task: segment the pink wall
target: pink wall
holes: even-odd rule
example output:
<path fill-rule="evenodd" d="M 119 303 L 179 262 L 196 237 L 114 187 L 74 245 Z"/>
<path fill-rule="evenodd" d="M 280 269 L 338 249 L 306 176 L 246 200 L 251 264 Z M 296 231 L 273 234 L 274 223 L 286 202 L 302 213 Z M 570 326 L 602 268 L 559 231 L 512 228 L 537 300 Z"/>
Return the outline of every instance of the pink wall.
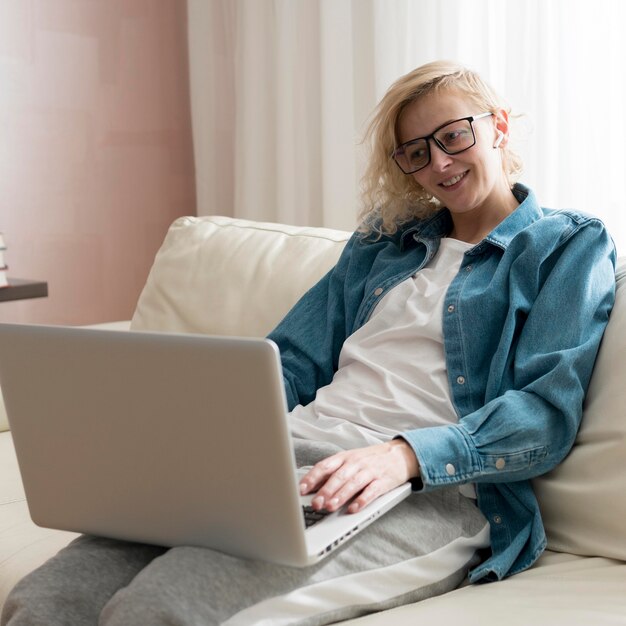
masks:
<path fill-rule="evenodd" d="M 195 214 L 194 170 L 188 83 L 186 8 L 185 0 L 1 0 L 0 5 L 0 229 L 5 235 L 10 277 L 48 280 L 50 297 L 0 305 L 0 321 L 82 324 L 130 318 L 157 249 L 170 223 L 179 215 Z"/>

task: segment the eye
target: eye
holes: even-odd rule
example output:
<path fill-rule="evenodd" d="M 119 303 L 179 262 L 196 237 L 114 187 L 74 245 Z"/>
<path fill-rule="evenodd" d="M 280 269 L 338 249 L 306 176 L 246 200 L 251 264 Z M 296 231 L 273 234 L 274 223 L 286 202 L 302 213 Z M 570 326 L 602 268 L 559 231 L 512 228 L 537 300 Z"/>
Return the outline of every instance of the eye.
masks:
<path fill-rule="evenodd" d="M 447 130 L 439 139 L 447 146 L 453 146 L 457 144 L 466 142 L 470 134 L 470 130 L 468 128 L 458 127 L 453 129 Z"/>
<path fill-rule="evenodd" d="M 425 148 L 421 147 L 414 146 L 409 148 L 406 154 L 407 157 L 410 162 L 420 162 L 425 158 L 427 153 Z"/>

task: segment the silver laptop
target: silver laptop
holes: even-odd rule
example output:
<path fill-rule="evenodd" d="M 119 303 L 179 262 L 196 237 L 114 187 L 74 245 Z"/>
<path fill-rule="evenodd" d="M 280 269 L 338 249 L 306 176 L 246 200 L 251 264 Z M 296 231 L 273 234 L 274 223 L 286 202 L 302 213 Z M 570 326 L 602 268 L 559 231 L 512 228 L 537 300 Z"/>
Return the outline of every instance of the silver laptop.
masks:
<path fill-rule="evenodd" d="M 186 545 L 205 546 L 239 556 L 297 566 L 315 563 L 411 493 L 408 483 L 381 497 L 357 514 L 338 511 L 305 529 L 302 506 L 308 503 L 299 495 L 297 470 L 287 423 L 287 413 L 278 348 L 269 340 L 42 326 L 0 324 L 0 381 L 31 516 L 37 525 L 122 539 L 169 546 Z"/>

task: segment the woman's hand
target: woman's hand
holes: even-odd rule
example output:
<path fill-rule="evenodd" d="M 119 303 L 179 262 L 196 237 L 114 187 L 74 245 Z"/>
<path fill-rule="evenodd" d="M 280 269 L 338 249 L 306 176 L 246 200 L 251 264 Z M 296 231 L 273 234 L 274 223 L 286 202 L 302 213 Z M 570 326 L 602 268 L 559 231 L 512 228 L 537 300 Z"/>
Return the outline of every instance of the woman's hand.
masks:
<path fill-rule="evenodd" d="M 411 478 L 419 476 L 419 463 L 409 444 L 404 439 L 395 439 L 388 442 L 367 447 L 340 452 L 317 463 L 300 481 L 300 491 L 303 495 L 318 491 L 312 502 L 313 509 L 335 511 L 354 498 L 347 510 L 351 513 L 357 512 L 378 497 L 407 481 Z"/>

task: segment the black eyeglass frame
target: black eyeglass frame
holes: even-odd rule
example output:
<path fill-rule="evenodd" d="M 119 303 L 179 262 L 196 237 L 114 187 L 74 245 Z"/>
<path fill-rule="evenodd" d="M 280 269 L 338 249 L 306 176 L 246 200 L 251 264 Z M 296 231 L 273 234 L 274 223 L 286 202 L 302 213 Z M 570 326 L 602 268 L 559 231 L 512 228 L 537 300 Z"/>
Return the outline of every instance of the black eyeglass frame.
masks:
<path fill-rule="evenodd" d="M 486 117 L 493 115 L 493 112 L 485 112 L 483 113 L 456 119 L 445 123 L 435 129 L 430 135 L 422 137 L 415 138 L 406 142 L 395 148 L 391 155 L 392 159 L 404 174 L 409 175 L 414 173 L 428 166 L 431 161 L 431 150 L 429 140 L 433 140 L 440 149 L 447 154 L 452 155 L 459 154 L 473 147 L 476 143 L 476 138 L 473 126 L 473 122 Z M 473 140 L 470 145 L 457 151 L 449 151 L 434 135 L 443 128 L 449 125 L 461 121 L 468 121 L 471 129 Z M 396 157 L 399 151 L 403 151 L 409 146 L 423 140 L 424 140 L 428 151 L 428 159 L 424 165 L 406 172 Z"/>

